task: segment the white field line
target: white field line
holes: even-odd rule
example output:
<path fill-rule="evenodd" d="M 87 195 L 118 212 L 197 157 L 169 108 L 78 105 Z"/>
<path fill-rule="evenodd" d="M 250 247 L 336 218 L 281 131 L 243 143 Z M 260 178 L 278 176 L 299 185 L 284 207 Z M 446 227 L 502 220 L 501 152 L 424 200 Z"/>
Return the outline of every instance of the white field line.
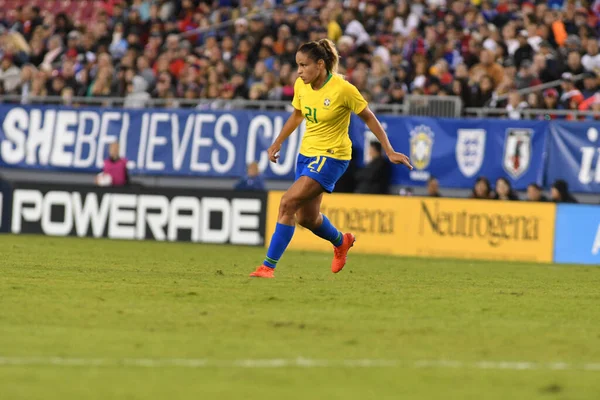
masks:
<path fill-rule="evenodd" d="M 388 368 L 399 367 L 415 369 L 434 368 L 457 369 L 502 370 L 581 371 L 595 371 L 600 372 L 600 363 L 574 363 L 560 362 L 544 363 L 521 361 L 477 361 L 473 362 L 450 360 L 426 360 L 414 361 L 371 359 L 337 360 L 324 360 L 303 358 L 289 359 L 249 359 L 227 360 L 195 359 L 163 358 L 133 358 L 117 359 L 95 358 L 47 357 L 20 357 L 0 356 L 0 366 L 48 366 L 81 367 L 116 367 L 120 366 L 131 367 L 154 368 L 174 367 L 191 368 L 282 368 L 290 367 L 309 368 L 325 368 L 329 367 L 344 368 Z"/>

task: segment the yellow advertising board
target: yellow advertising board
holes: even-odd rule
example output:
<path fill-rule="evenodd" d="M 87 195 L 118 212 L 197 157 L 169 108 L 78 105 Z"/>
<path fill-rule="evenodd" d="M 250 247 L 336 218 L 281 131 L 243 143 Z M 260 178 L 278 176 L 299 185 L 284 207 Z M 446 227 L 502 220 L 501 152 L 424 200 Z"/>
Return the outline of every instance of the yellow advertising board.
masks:
<path fill-rule="evenodd" d="M 513 260 L 552 262 L 555 210 L 555 204 L 472 200 L 468 199 L 451 199 L 343 194 L 324 195 L 322 210 L 337 228 L 344 232 L 352 232 L 358 237 L 353 252 L 396 255 L 499 260 Z M 308 230 L 298 226 L 289 249 L 331 251 L 331 244 L 317 237 Z M 279 202 L 284 192 L 270 192 L 268 202 L 266 237 L 266 246 L 270 241 L 277 219 Z"/>
<path fill-rule="evenodd" d="M 536 203 L 514 201 L 504 201 L 461 199 L 445 199 L 415 198 L 417 209 L 411 213 L 411 230 L 417 239 L 415 246 L 415 255 L 422 256 L 500 260 L 513 260 L 547 262 L 552 262 L 556 206 L 552 204 Z"/>
<path fill-rule="evenodd" d="M 322 204 L 321 210 L 340 231 L 354 233 L 357 238 L 356 246 L 351 251 L 356 252 L 390 254 L 406 254 L 399 247 L 398 241 L 406 227 L 402 209 L 397 197 L 391 196 L 370 196 L 346 194 L 325 194 Z M 295 249 L 332 251 L 332 244 L 314 235 L 310 230 L 297 226 L 291 243 L 288 248 Z M 270 192 L 268 199 L 266 238 L 267 247 L 277 222 L 279 203 L 284 192 Z"/>

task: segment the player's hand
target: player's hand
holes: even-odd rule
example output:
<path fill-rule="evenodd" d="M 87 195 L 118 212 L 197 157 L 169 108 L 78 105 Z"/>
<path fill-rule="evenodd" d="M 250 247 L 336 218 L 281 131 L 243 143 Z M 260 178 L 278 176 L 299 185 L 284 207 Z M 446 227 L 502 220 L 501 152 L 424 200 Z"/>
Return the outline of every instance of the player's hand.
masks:
<path fill-rule="evenodd" d="M 391 152 L 388 156 L 389 159 L 392 163 L 397 164 L 402 164 L 409 168 L 411 170 L 413 170 L 413 166 L 410 163 L 409 157 L 401 153 L 395 152 Z"/>
<path fill-rule="evenodd" d="M 278 158 L 280 157 L 279 152 L 281 148 L 281 145 L 276 142 L 275 142 L 267 149 L 269 159 L 271 162 L 276 163 Z"/>

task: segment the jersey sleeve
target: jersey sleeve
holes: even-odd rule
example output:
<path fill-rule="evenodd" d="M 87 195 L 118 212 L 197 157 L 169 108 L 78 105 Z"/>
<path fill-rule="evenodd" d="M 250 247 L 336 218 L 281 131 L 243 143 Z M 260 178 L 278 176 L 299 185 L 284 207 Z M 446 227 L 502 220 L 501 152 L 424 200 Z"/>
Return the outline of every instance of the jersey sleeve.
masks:
<path fill-rule="evenodd" d="M 345 87 L 344 94 L 345 104 L 347 108 L 354 113 L 358 114 L 366 108 L 368 104 L 367 102 L 357 88 L 349 82 L 345 82 L 344 87 Z"/>
<path fill-rule="evenodd" d="M 293 107 L 298 110 L 301 110 L 300 98 L 299 96 L 301 79 L 297 78 L 294 85 L 294 93 L 292 103 Z"/>

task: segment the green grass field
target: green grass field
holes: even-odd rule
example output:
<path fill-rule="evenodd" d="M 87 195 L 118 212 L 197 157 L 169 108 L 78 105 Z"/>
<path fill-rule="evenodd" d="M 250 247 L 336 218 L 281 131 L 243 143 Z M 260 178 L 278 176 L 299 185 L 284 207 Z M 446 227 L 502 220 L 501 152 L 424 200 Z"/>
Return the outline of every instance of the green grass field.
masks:
<path fill-rule="evenodd" d="M 262 248 L 4 235 L 0 237 L 0 398 L 4 399 L 486 399 L 599 399 L 600 391 L 600 268 L 590 267 L 416 259 L 351 255 L 346 269 L 335 276 L 329 270 L 330 254 L 289 252 L 284 255 L 275 280 L 251 279 L 247 276 L 265 255 Z"/>

